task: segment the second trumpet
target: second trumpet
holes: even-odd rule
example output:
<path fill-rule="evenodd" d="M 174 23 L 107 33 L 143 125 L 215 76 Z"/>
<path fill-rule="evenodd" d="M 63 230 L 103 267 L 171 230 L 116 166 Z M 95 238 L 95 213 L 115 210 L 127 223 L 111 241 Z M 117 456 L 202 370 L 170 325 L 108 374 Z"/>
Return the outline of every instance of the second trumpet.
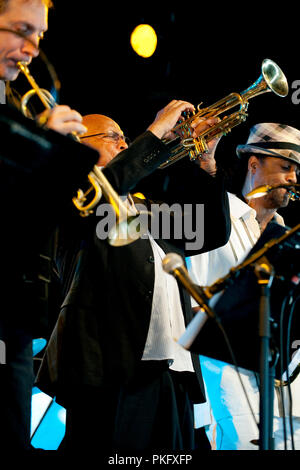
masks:
<path fill-rule="evenodd" d="M 162 169 L 170 165 L 188 155 L 191 161 L 208 152 L 208 143 L 215 138 L 228 134 L 233 128 L 246 120 L 247 116 L 248 100 L 261 94 L 271 91 L 282 98 L 288 95 L 288 85 L 287 80 L 282 71 L 276 63 L 269 59 L 264 59 L 262 63 L 261 74 L 257 81 L 241 93 L 232 93 L 210 106 L 205 108 L 201 108 L 202 103 L 197 106 L 198 111 L 190 114 L 175 126 L 173 132 L 179 137 L 167 144 L 171 146 L 171 155 L 169 159 L 158 168 Z M 191 125 L 195 119 L 200 118 L 207 119 L 213 117 L 219 117 L 219 122 L 205 131 L 201 132 L 197 137 L 193 137 L 193 129 Z M 238 106 L 238 110 L 229 115 L 220 117 L 224 113 Z"/>

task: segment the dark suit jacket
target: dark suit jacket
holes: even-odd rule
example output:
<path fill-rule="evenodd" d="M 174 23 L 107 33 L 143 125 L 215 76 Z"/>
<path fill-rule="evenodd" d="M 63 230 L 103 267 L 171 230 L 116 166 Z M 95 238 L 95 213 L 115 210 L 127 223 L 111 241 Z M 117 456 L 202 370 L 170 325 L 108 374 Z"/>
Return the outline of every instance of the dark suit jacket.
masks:
<path fill-rule="evenodd" d="M 148 331 L 151 312 L 154 283 L 154 260 L 149 239 L 140 239 L 129 245 L 121 247 L 112 247 L 104 240 L 99 240 L 95 233 L 96 218 L 94 217 L 84 220 L 71 217 L 60 230 L 57 255 L 59 276 L 62 280 L 65 297 L 56 327 L 49 344 L 36 384 L 48 393 L 55 394 L 58 400 L 64 405 L 74 386 L 86 385 L 99 386 L 105 383 L 116 384 L 127 383 L 134 375 L 141 360 Z M 204 244 L 200 251 L 205 251 L 225 244 L 230 234 L 230 222 L 228 216 L 228 202 L 222 179 L 213 178 L 198 168 L 199 176 L 199 188 L 190 187 L 187 193 L 180 195 L 171 195 L 167 203 L 177 202 L 182 205 L 187 204 L 205 203 Z M 188 253 L 185 249 L 185 240 L 170 240 L 158 239 L 157 242 L 166 253 L 175 251 L 183 256 L 199 253 L 199 250 Z M 191 319 L 191 308 L 189 296 L 179 285 L 184 315 L 187 322 Z M 124 185 L 119 188 L 115 179 L 115 187 L 120 193 L 124 190 Z M 202 387 L 202 377 L 198 375 Z M 149 144 L 152 137 L 148 134 Z M 111 166 L 104 170 L 111 171 Z M 144 172 L 139 172 L 140 179 Z"/>
<path fill-rule="evenodd" d="M 79 144 L 69 138 L 51 130 L 42 129 L 15 109 L 4 105 L 0 105 L 0 196 L 2 201 L 0 242 L 1 250 L 1 263 L 0 278 L 1 300 L 4 306 L 1 310 L 1 320 L 7 322 L 13 327 L 25 328 L 31 333 L 40 314 L 38 268 L 40 251 L 57 224 L 61 221 L 64 213 L 69 207 L 71 199 L 97 161 L 99 155 L 95 150 Z"/>

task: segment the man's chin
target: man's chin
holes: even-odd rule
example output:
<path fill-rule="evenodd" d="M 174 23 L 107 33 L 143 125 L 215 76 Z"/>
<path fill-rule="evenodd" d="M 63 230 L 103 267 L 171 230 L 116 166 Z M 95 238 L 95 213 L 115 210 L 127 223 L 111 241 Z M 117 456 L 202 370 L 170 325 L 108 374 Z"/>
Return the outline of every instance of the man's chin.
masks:
<path fill-rule="evenodd" d="M 15 81 L 18 76 L 20 72 L 16 67 L 5 67 L 3 71 L 0 67 L 0 77 L 2 80 L 9 81 Z"/>
<path fill-rule="evenodd" d="M 275 205 L 279 208 L 283 208 L 288 206 L 290 199 L 288 195 L 284 195 L 284 196 L 277 199 L 277 204 Z"/>
<path fill-rule="evenodd" d="M 265 196 L 267 202 L 266 207 L 270 208 L 271 209 L 277 209 L 286 207 L 289 203 L 290 198 L 288 194 L 282 194 L 278 193 L 278 190 L 276 190 L 269 193 L 269 194 Z"/>

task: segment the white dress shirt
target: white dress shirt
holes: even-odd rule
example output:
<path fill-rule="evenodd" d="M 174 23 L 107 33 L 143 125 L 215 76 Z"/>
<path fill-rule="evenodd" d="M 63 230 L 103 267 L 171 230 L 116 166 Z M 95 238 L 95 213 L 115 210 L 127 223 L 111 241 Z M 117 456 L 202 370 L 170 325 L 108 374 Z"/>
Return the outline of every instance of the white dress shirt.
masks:
<path fill-rule="evenodd" d="M 190 274 L 195 283 L 204 286 L 208 286 L 214 283 L 218 279 L 228 273 L 231 268 L 241 263 L 246 257 L 260 236 L 260 230 L 259 225 L 256 219 L 256 211 L 251 208 L 234 194 L 228 193 L 230 209 L 231 224 L 232 225 L 230 238 L 226 245 L 206 253 L 193 256 L 187 259 Z M 216 220 L 216 230 L 218 229 Z"/>
<path fill-rule="evenodd" d="M 190 352 L 182 348 L 176 341 L 185 331 L 185 324 L 184 319 L 177 282 L 174 277 L 164 271 L 162 267 L 162 263 L 165 253 L 149 233 L 148 235 L 152 247 L 154 258 L 155 277 L 152 307 L 149 329 L 142 360 L 169 360 L 170 368 L 177 371 L 194 371 Z"/>

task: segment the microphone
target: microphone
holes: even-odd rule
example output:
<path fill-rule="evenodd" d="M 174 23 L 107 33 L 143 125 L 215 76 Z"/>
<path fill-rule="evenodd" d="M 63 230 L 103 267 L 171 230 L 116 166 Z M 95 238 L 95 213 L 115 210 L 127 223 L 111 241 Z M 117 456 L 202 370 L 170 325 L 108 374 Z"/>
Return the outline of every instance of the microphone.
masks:
<path fill-rule="evenodd" d="M 177 342 L 186 349 L 190 349 L 189 348 L 208 319 L 210 317 L 216 319 L 216 316 L 212 309 L 208 306 L 207 302 L 208 298 L 202 288 L 198 285 L 194 284 L 188 273 L 181 256 L 175 253 L 168 253 L 162 261 L 162 266 L 165 272 L 174 276 L 186 289 L 204 311 L 199 311 L 188 325 L 184 333 Z"/>
<path fill-rule="evenodd" d="M 207 305 L 208 298 L 205 293 L 203 289 L 198 285 L 194 284 L 188 273 L 181 256 L 175 253 L 168 253 L 162 261 L 162 265 L 165 272 L 172 275 L 179 280 L 190 294 L 196 301 L 206 312 L 210 316 L 214 317 L 215 315 L 212 311 Z"/>

